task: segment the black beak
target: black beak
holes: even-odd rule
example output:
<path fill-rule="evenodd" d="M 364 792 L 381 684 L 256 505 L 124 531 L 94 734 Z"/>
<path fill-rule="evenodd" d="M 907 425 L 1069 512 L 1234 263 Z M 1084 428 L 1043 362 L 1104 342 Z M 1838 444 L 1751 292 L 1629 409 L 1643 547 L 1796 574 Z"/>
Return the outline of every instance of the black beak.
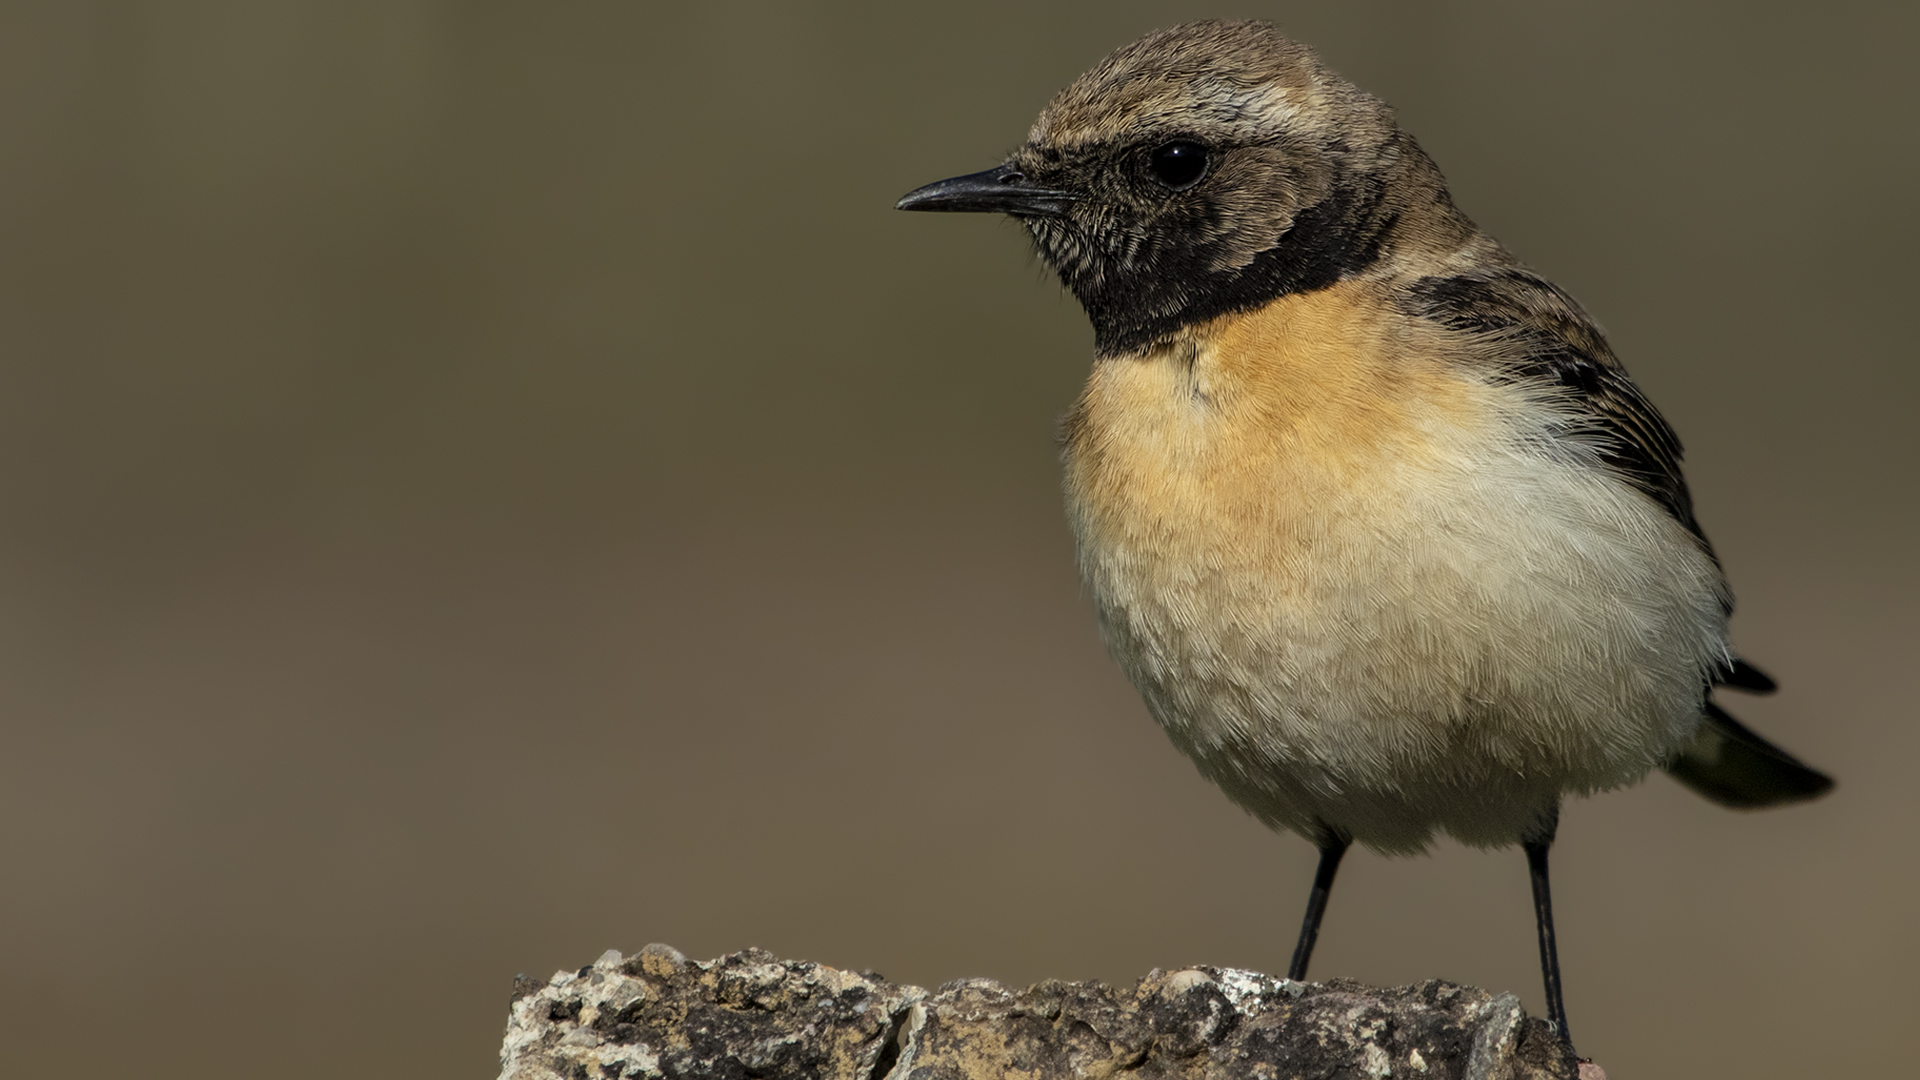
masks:
<path fill-rule="evenodd" d="M 1025 175 L 1012 165 L 1003 165 L 990 170 L 947 179 L 918 188 L 901 198 L 895 205 L 899 210 L 958 212 L 996 212 L 1019 216 L 1060 216 L 1077 197 L 1071 193 L 1027 184 Z"/>

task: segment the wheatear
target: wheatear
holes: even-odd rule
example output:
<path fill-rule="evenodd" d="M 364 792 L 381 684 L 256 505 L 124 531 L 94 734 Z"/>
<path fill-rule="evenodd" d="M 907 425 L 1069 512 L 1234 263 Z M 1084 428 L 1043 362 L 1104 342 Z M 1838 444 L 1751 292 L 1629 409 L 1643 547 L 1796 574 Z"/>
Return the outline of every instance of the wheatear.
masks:
<path fill-rule="evenodd" d="M 1562 797 L 1629 785 L 1658 765 L 1710 799 L 1745 808 L 1816 797 L 1832 782 L 1753 734 L 1707 699 L 1716 684 L 1766 692 L 1773 683 L 1730 651 L 1730 592 L 1692 510 L 1675 434 L 1618 363 L 1600 331 L 1571 297 L 1525 266 L 1454 207 L 1441 173 L 1387 108 L 1265 23 L 1200 22 L 1157 32 L 1119 50 L 1058 95 L 1003 165 L 914 190 L 900 209 L 1001 212 L 1016 217 L 1091 317 L 1097 354 L 1085 391 L 1063 422 L 1066 503 L 1107 645 L 1176 745 L 1227 795 L 1264 823 L 1308 837 L 1322 853 L 1289 977 L 1303 979 L 1336 868 L 1351 841 L 1388 853 L 1420 852 L 1438 829 L 1474 846 L 1522 845 L 1529 861 L 1550 1019 L 1567 1035 L 1548 893 L 1547 857 Z"/>

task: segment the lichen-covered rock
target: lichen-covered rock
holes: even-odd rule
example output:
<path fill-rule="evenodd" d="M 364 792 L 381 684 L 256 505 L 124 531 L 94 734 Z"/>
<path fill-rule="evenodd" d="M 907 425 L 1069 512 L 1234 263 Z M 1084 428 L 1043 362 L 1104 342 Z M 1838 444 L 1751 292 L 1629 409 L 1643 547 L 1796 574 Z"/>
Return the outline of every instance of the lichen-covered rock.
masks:
<path fill-rule="evenodd" d="M 629 960 L 611 951 L 593 965 L 548 981 L 518 980 L 503 1052 L 501 1080 L 596 1080 L 766 1077 L 799 1080 L 1045 1080 L 1118 1076 L 1282 1080 L 1573 1080 L 1579 1074 L 1571 1051 L 1544 1022 L 1526 1017 L 1514 998 L 1437 981 L 1385 991 L 1345 981 L 1307 984 L 1214 966 L 1148 974 L 1131 989 L 1049 981 L 1018 992 L 979 978 L 952 983 L 934 992 L 751 950 L 704 963 L 692 963 L 670 948 L 654 944 Z"/>
<path fill-rule="evenodd" d="M 749 950 L 706 963 L 692 963 L 668 946 L 651 945 L 629 960 L 610 950 L 588 968 L 555 974 L 545 985 L 519 978 L 502 1052 L 502 1080 L 601 1080 L 605 1078 L 741 1078 L 745 1077 L 868 1078 L 887 1054 L 901 1019 L 926 992 L 811 963 L 782 961 L 761 950 Z"/>

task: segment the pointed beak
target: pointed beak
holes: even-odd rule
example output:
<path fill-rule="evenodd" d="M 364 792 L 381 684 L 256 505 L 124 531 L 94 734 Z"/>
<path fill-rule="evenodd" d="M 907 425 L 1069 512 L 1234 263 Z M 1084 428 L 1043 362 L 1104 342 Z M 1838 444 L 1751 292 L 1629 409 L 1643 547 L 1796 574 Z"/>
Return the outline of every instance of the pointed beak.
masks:
<path fill-rule="evenodd" d="M 915 189 L 896 202 L 896 210 L 962 212 L 996 212 L 1019 216 L 1060 216 L 1077 197 L 1069 192 L 1029 184 L 1024 174 L 1012 165 L 1002 165 L 993 169 L 943 180 Z"/>

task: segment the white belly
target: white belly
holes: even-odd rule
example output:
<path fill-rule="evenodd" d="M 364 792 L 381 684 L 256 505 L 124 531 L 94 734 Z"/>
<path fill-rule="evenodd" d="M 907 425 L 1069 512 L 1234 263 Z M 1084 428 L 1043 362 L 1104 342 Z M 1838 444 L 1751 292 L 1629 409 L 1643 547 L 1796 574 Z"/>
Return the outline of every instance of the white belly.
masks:
<path fill-rule="evenodd" d="M 1356 404 L 1359 415 L 1300 417 L 1297 397 L 1247 392 L 1203 347 L 1185 354 L 1099 363 L 1070 427 L 1067 493 L 1082 564 L 1109 647 L 1176 744 L 1237 802 L 1269 825 L 1313 835 L 1325 824 L 1381 851 L 1420 850 L 1437 828 L 1475 845 L 1514 843 L 1564 794 L 1627 784 L 1667 757 L 1696 728 L 1707 673 L 1725 656 L 1724 588 L 1717 567 L 1688 533 L 1650 500 L 1591 464 L 1551 451 L 1512 388 L 1462 380 L 1438 394 Z"/>

